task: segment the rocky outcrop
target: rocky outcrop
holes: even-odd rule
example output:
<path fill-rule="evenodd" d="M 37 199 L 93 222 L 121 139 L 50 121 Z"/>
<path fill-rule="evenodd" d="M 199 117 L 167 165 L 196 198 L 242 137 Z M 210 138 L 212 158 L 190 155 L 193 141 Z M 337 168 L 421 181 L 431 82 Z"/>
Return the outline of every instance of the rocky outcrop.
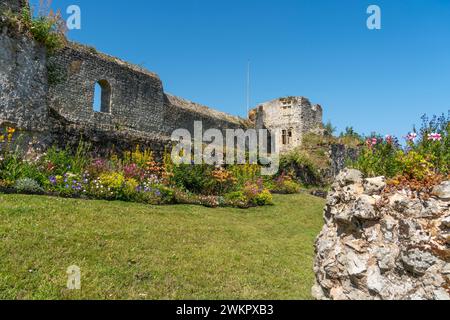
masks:
<path fill-rule="evenodd" d="M 347 300 L 450 300 L 450 182 L 446 182 L 434 189 L 433 196 L 426 200 L 415 198 L 406 190 L 389 193 L 385 192 L 386 184 L 385 178 L 364 179 L 360 171 L 345 169 L 338 176 L 329 195 L 324 214 L 326 223 L 316 242 L 316 255 L 315 264 L 316 284 L 313 289 L 313 296 L 318 299 Z"/>

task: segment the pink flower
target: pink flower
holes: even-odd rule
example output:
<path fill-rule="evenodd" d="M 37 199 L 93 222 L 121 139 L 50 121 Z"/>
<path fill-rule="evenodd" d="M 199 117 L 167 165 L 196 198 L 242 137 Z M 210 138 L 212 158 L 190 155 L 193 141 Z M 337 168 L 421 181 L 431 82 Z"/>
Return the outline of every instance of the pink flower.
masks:
<path fill-rule="evenodd" d="M 393 136 L 389 135 L 386 135 L 385 139 L 388 144 L 392 144 L 394 139 Z"/>
<path fill-rule="evenodd" d="M 416 133 L 412 132 L 413 133 L 409 133 L 405 138 L 408 142 L 415 142 L 416 138 L 417 140 L 418 135 Z"/>
<path fill-rule="evenodd" d="M 370 148 L 370 149 L 377 145 L 378 141 L 377 138 L 370 138 L 366 140 L 366 145 L 367 143 L 368 148 Z"/>
<path fill-rule="evenodd" d="M 442 139 L 442 135 L 438 133 L 432 133 L 428 135 L 428 140 L 433 141 L 441 141 Z"/>

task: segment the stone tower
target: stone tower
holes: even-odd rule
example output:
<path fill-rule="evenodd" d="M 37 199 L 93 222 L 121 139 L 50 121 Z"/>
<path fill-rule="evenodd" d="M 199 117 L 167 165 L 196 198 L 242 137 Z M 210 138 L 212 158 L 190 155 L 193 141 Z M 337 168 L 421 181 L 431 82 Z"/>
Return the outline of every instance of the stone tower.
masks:
<path fill-rule="evenodd" d="M 0 0 L 0 13 L 5 11 L 9 9 L 13 12 L 19 12 L 23 9 L 21 8 L 28 7 L 29 5 L 28 0 Z"/>
<path fill-rule="evenodd" d="M 255 109 L 250 112 L 250 119 L 254 122 L 257 129 L 268 129 L 276 139 L 275 144 L 275 148 L 277 152 L 285 153 L 301 146 L 304 135 L 313 132 L 319 132 L 322 122 L 323 111 L 321 105 L 313 105 L 307 98 L 301 97 L 287 97 L 277 99 L 261 104 Z"/>

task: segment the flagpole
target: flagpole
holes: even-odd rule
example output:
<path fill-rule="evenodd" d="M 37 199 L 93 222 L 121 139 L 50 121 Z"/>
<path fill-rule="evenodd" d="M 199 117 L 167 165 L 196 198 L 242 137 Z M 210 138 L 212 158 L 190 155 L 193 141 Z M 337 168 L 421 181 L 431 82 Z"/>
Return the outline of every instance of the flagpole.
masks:
<path fill-rule="evenodd" d="M 251 72 L 250 67 L 251 67 L 250 60 L 248 61 L 247 76 L 247 117 L 249 117 L 250 107 L 250 88 L 251 90 L 250 83 L 251 80 L 250 73 Z"/>

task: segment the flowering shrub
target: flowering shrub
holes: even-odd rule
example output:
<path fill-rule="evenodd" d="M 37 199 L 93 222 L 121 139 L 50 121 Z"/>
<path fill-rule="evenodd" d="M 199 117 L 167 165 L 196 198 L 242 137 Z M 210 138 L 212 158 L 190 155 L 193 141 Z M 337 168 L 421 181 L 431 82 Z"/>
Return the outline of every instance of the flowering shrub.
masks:
<path fill-rule="evenodd" d="M 362 150 L 358 159 L 353 165 L 355 167 L 360 170 L 368 176 L 372 176 L 383 175 L 389 177 L 395 176 L 399 169 L 399 164 L 396 159 L 401 151 L 398 139 L 389 135 L 386 138 L 376 137 L 367 138 L 365 147 Z"/>
<path fill-rule="evenodd" d="M 259 206 L 265 205 L 269 205 L 273 204 L 273 198 L 269 190 L 264 187 L 262 179 L 259 179 L 256 183 L 252 182 L 246 183 L 243 190 L 243 193 L 250 203 Z"/>
<path fill-rule="evenodd" d="M 239 165 L 233 165 L 228 168 L 228 169 L 236 180 L 236 183 L 239 188 L 241 188 L 247 183 L 250 181 L 254 181 L 254 182 L 261 178 L 261 169 L 258 165 L 246 163 L 247 164 Z"/>
<path fill-rule="evenodd" d="M 49 191 L 52 191 L 64 196 L 70 196 L 79 194 L 79 195 L 83 194 L 87 194 L 89 187 L 89 181 L 86 176 L 80 177 L 72 173 L 66 173 L 62 175 L 50 176 L 48 180 L 49 185 L 48 188 Z"/>
<path fill-rule="evenodd" d="M 402 147 L 394 136 L 386 136 L 385 138 L 375 137 L 368 138 L 365 146 L 356 162 L 352 164 L 353 167 L 360 170 L 367 176 L 378 176 L 382 175 L 392 179 L 392 186 L 399 187 L 409 186 L 411 190 L 420 190 L 428 188 L 450 174 L 450 116 L 433 117 L 431 120 L 424 116 L 422 126 L 420 130 L 414 130 L 405 136 L 406 146 Z"/>
<path fill-rule="evenodd" d="M 192 165 L 182 164 L 173 167 L 173 174 L 171 182 L 179 188 L 196 194 L 206 194 L 211 193 L 215 186 L 215 182 L 212 178 L 212 173 L 213 169 L 209 166 L 205 165 Z"/>
<path fill-rule="evenodd" d="M 123 174 L 118 172 L 113 172 L 109 173 L 104 173 L 100 175 L 98 180 L 99 184 L 105 188 L 113 193 L 117 193 L 121 191 L 124 186 L 125 182 L 125 178 Z"/>
<path fill-rule="evenodd" d="M 276 178 L 273 185 L 272 190 L 273 191 L 277 193 L 286 194 L 295 194 L 300 192 L 301 188 L 300 184 L 294 181 L 292 177 L 283 173 L 283 174 Z"/>
<path fill-rule="evenodd" d="M 232 206 L 241 207 L 247 207 L 248 205 L 248 199 L 245 195 L 243 191 L 236 191 L 226 194 L 224 197 L 226 202 L 232 205 Z"/>
<path fill-rule="evenodd" d="M 265 189 L 264 189 L 253 199 L 253 203 L 256 205 L 261 206 L 269 205 L 273 205 L 273 197 L 269 190 Z"/>
<path fill-rule="evenodd" d="M 213 187 L 214 189 L 214 193 L 216 193 L 220 195 L 222 195 L 229 192 L 233 190 L 237 183 L 237 180 L 231 172 L 222 168 L 216 168 L 211 174 L 215 184 Z"/>
<path fill-rule="evenodd" d="M 106 159 L 97 158 L 97 159 L 92 160 L 86 169 L 87 173 L 91 176 L 99 176 L 99 175 L 104 173 L 109 172 L 112 170 L 110 166 L 110 165 Z"/>

